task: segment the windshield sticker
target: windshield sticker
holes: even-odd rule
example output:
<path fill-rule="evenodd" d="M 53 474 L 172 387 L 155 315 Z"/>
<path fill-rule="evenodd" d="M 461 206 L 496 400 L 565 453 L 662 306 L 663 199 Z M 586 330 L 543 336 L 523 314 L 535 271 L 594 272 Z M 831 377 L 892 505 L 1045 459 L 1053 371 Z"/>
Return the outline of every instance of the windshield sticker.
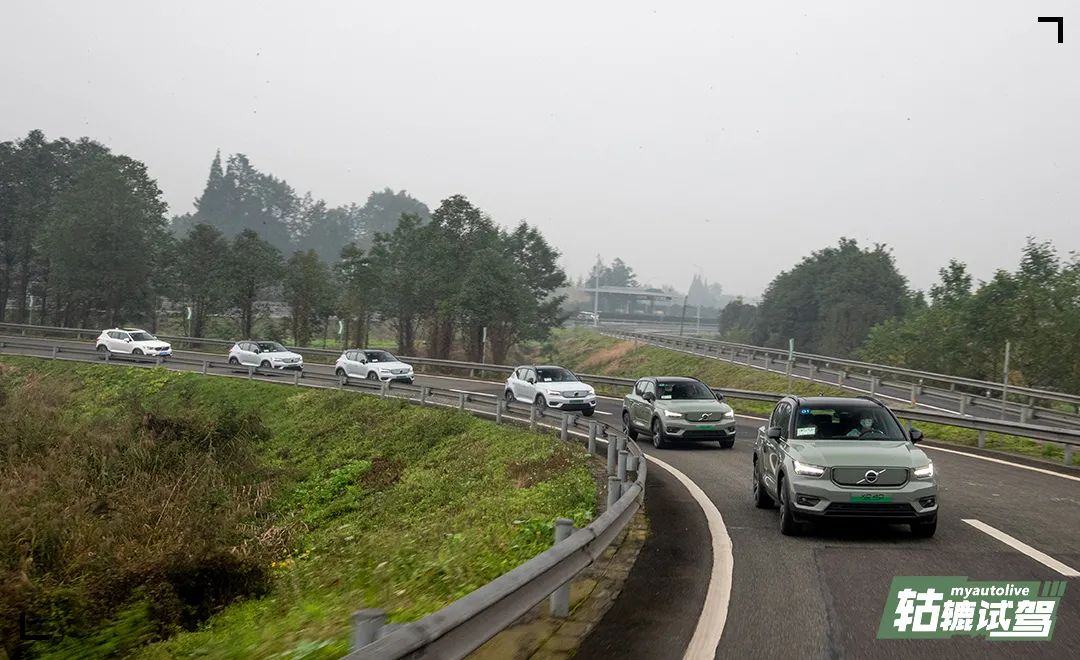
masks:
<path fill-rule="evenodd" d="M 816 434 L 817 428 L 816 426 L 810 426 L 806 427 L 797 427 L 796 433 L 797 437 L 812 436 Z"/>
<path fill-rule="evenodd" d="M 800 409 L 800 414 L 804 414 L 802 415 L 808 414 L 811 412 L 810 409 Z"/>

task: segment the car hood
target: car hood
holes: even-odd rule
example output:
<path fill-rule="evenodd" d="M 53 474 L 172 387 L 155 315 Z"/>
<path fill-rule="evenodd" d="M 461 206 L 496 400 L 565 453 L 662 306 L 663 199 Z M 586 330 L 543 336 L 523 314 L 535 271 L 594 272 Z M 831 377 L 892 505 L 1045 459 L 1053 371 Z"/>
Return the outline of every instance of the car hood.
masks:
<path fill-rule="evenodd" d="M 654 404 L 654 407 L 680 413 L 695 412 L 704 412 L 717 413 L 721 416 L 733 410 L 728 404 L 718 401 L 705 399 L 691 400 L 657 399 Z"/>
<path fill-rule="evenodd" d="M 557 391 L 561 393 L 580 392 L 587 392 L 591 391 L 590 386 L 580 382 L 575 381 L 573 382 L 540 382 L 536 383 L 536 387 L 540 389 Z"/>
<path fill-rule="evenodd" d="M 793 457 L 802 462 L 827 467 L 854 466 L 875 466 L 913 468 L 925 465 L 930 461 L 923 451 L 906 441 L 888 440 L 828 440 L 800 441 L 796 439 L 789 442 L 789 447 Z"/>
<path fill-rule="evenodd" d="M 377 369 L 408 369 L 412 367 L 409 364 L 398 361 L 392 361 L 388 362 L 366 363 L 370 366 Z"/>
<path fill-rule="evenodd" d="M 289 351 L 275 351 L 273 352 L 262 352 L 257 354 L 260 359 L 277 359 L 298 358 L 302 359 L 302 355 Z"/>

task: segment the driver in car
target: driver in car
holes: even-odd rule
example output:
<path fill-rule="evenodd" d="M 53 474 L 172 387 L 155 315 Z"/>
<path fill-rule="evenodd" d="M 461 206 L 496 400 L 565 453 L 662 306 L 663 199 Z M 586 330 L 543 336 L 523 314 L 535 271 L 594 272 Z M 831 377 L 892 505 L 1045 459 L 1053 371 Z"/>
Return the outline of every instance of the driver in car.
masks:
<path fill-rule="evenodd" d="M 861 437 L 867 434 L 882 434 L 882 432 L 874 427 L 874 418 L 872 413 L 864 412 L 860 417 L 858 426 L 849 431 L 846 435 L 848 437 Z"/>

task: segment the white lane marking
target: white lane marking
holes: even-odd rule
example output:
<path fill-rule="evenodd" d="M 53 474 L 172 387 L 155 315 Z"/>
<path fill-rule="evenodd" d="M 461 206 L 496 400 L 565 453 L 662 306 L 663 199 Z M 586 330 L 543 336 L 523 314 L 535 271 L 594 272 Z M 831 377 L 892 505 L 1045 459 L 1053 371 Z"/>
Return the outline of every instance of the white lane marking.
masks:
<path fill-rule="evenodd" d="M 732 543 L 719 511 L 700 487 L 678 469 L 651 455 L 646 455 L 647 460 L 664 469 L 681 482 L 698 504 L 707 518 L 711 540 L 713 561 L 708 590 L 693 636 L 683 656 L 684 660 L 714 659 L 724 628 L 729 608 L 733 570 L 733 558 Z"/>
<path fill-rule="evenodd" d="M 1038 562 L 1067 577 L 1080 577 L 1080 572 L 1070 567 L 1025 543 L 977 519 L 961 519 L 966 523 L 1009 546 L 1017 550 Z"/>
<path fill-rule="evenodd" d="M 598 410 L 594 410 L 594 414 L 598 414 L 610 416 L 614 414 L 614 413 L 603 411 L 596 409 Z"/>
<path fill-rule="evenodd" d="M 919 445 L 922 448 L 959 455 L 1027 470 L 1040 473 L 1080 482 L 1080 477 L 1066 474 L 1036 467 L 1012 462 L 1001 459 L 950 449 L 925 445 Z"/>

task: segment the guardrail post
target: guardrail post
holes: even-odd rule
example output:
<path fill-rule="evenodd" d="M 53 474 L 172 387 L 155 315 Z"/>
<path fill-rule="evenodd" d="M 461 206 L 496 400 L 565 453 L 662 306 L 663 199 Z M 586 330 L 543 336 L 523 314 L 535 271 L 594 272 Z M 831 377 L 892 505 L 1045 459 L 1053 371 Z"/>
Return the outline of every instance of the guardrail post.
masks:
<path fill-rule="evenodd" d="M 422 385 L 421 384 L 420 401 L 421 406 L 426 405 L 427 401 L 428 391 L 428 386 Z"/>
<path fill-rule="evenodd" d="M 201 374 L 206 375 L 208 371 L 208 361 L 203 359 L 202 363 Z"/>
<path fill-rule="evenodd" d="M 765 355 L 764 370 L 767 372 L 771 371 L 771 362 L 772 360 L 771 355 L 767 354 Z"/>
<path fill-rule="evenodd" d="M 495 412 L 495 420 L 496 424 L 502 424 L 502 419 L 504 407 L 506 403 L 503 399 L 496 399 Z"/>
<path fill-rule="evenodd" d="M 106 364 L 110 362 L 111 355 L 111 351 L 107 350 L 105 351 L 104 352 L 105 360 Z"/>
<path fill-rule="evenodd" d="M 51 359 L 55 360 L 58 352 L 58 348 L 55 346 L 53 346 L 51 352 Z"/>
<path fill-rule="evenodd" d="M 617 476 L 620 483 L 625 483 L 627 471 L 627 458 L 629 454 L 628 450 L 623 449 L 618 452 Z"/>
<path fill-rule="evenodd" d="M 809 367 L 809 381 L 813 383 L 815 378 L 815 374 L 817 367 L 813 361 L 809 361 L 808 365 Z"/>
<path fill-rule="evenodd" d="M 747 363 L 746 361 L 747 366 L 751 366 L 753 360 L 756 356 L 756 352 L 752 350 L 748 353 L 747 359 Z"/>
<path fill-rule="evenodd" d="M 959 414 L 962 416 L 965 415 L 966 408 L 969 398 L 967 394 L 962 393 L 960 396 Z"/>
<path fill-rule="evenodd" d="M 588 445 L 587 445 L 589 454 L 592 455 L 596 452 L 596 421 L 590 421 L 589 424 Z"/>
<path fill-rule="evenodd" d="M 630 454 L 627 459 L 627 472 L 634 472 L 638 471 L 639 463 L 639 457 L 635 455 Z"/>
<path fill-rule="evenodd" d="M 459 393 L 458 398 L 458 409 L 464 412 L 467 396 L 465 393 Z"/>
<path fill-rule="evenodd" d="M 1073 460 L 1073 456 L 1074 446 L 1066 444 L 1064 447 L 1064 464 L 1071 467 Z"/>
<path fill-rule="evenodd" d="M 293 374 L 293 384 L 298 386 L 300 381 L 301 373 L 300 371 L 294 371 Z"/>
<path fill-rule="evenodd" d="M 617 476 L 613 475 L 608 477 L 607 504 L 607 508 L 609 509 L 615 505 L 621 495 L 621 485 Z"/>
<path fill-rule="evenodd" d="M 916 406 L 917 396 L 917 385 L 914 383 L 912 383 L 910 393 L 910 402 L 912 406 Z"/>
<path fill-rule="evenodd" d="M 562 416 L 560 430 L 560 439 L 564 442 L 568 440 L 568 435 L 569 415 L 564 413 Z"/>
<path fill-rule="evenodd" d="M 562 618 L 568 617 L 569 613 L 570 585 L 572 583 L 569 581 L 559 587 L 550 595 L 550 612 L 553 617 Z M 554 546 L 571 536 L 573 530 L 573 520 L 565 518 L 557 518 L 554 522 Z"/>
<path fill-rule="evenodd" d="M 355 651 L 375 641 L 381 628 L 386 624 L 386 611 L 379 609 L 363 609 L 353 612 L 352 617 L 351 651 Z"/>
<path fill-rule="evenodd" d="M 389 381 L 382 381 L 380 385 L 380 398 L 386 398 L 389 394 L 390 385 Z"/>
<path fill-rule="evenodd" d="M 607 453 L 607 472 L 609 476 L 614 476 L 616 472 L 617 452 L 617 443 L 614 438 L 608 438 Z"/>
<path fill-rule="evenodd" d="M 253 378 L 254 368 L 255 367 L 249 366 L 248 367 L 248 378 L 249 380 Z"/>
<path fill-rule="evenodd" d="M 870 378 L 870 392 L 871 396 L 875 395 L 877 390 L 878 382 L 878 377 L 872 375 Z"/>
<path fill-rule="evenodd" d="M 847 374 L 845 370 L 841 369 L 838 373 L 837 382 L 838 385 L 842 386 L 847 378 Z"/>
<path fill-rule="evenodd" d="M 978 435 L 977 446 L 980 448 L 985 448 L 986 438 L 986 431 L 982 430 L 978 430 Z"/>

